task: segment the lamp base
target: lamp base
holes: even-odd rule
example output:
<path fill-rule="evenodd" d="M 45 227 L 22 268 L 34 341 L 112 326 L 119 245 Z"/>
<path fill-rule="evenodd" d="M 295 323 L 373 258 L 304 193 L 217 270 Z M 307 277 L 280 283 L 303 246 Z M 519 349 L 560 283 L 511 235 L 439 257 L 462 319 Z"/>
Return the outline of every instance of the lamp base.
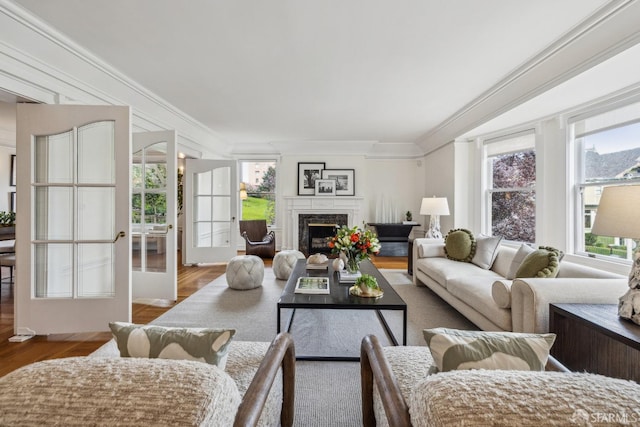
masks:
<path fill-rule="evenodd" d="M 618 313 L 619 317 L 630 320 L 636 324 L 640 325 L 640 289 L 629 289 L 623 296 L 619 298 Z"/>
<path fill-rule="evenodd" d="M 629 289 L 623 296 L 619 298 L 618 311 L 619 317 L 631 320 L 633 322 L 640 325 L 640 255 L 638 251 L 636 251 L 633 257 L 634 259 L 629 277 Z"/>
<path fill-rule="evenodd" d="M 431 215 L 430 217 L 429 228 L 425 235 L 425 238 L 434 238 L 440 239 L 444 238 L 440 230 L 439 215 Z"/>

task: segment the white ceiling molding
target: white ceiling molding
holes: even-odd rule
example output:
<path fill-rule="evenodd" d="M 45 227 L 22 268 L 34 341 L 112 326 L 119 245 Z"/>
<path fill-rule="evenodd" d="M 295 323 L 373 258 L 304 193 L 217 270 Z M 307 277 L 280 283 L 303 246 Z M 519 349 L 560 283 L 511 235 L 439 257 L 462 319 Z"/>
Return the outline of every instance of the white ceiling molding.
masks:
<path fill-rule="evenodd" d="M 162 119 L 143 113 L 141 108 L 129 100 L 117 99 L 92 84 L 75 79 L 68 73 L 62 71 L 0 41 L 0 54 L 9 59 L 0 70 L 0 87 L 18 88 L 20 94 L 40 102 L 52 104 L 61 102 L 71 104 L 93 104 L 132 105 L 135 117 L 146 117 L 145 121 L 152 123 L 158 129 L 168 129 Z M 10 1 L 0 0 L 0 13 L 79 59 L 96 71 L 132 91 L 152 104 L 188 125 L 179 130 L 190 146 L 190 150 L 200 153 L 207 152 L 215 152 L 216 147 L 222 148 L 226 146 L 225 140 L 209 128 L 129 78 L 35 16 Z M 58 92 L 52 93 L 52 88 L 61 88 Z M 195 135 L 186 136 L 189 132 Z"/>
<path fill-rule="evenodd" d="M 281 142 L 270 142 L 269 145 L 273 146 L 279 153 L 313 155 L 327 156 L 354 155 L 365 155 L 370 152 L 373 146 L 378 143 L 374 141 L 283 141 Z"/>
<path fill-rule="evenodd" d="M 390 142 L 384 143 L 380 142 L 375 144 L 367 154 L 366 152 L 366 158 L 379 159 L 410 159 L 421 158 L 424 154 L 420 146 L 412 142 L 407 143 L 401 142 Z"/>
<path fill-rule="evenodd" d="M 640 42 L 640 2 L 633 0 L 621 0 L 608 3 L 592 16 L 574 28 L 559 40 L 515 70 L 487 91 L 422 137 L 419 142 L 424 151 L 428 152 L 538 95 Z"/>

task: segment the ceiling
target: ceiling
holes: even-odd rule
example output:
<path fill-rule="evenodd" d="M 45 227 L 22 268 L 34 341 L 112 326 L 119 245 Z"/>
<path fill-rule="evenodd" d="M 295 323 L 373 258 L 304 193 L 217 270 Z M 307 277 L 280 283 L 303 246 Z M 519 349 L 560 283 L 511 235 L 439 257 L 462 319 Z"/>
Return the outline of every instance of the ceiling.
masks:
<path fill-rule="evenodd" d="M 320 141 L 413 142 L 424 145 L 428 138 L 485 97 L 491 91 L 597 11 L 623 1 L 587 0 L 327 0 L 233 1 L 205 0 L 14 0 L 47 23 L 152 92 L 210 128 L 230 144 L 249 144 Z M 449 140 L 479 124 L 476 119 L 461 122 L 438 137 Z M 489 105 L 478 117 L 492 118 L 501 113 Z"/>

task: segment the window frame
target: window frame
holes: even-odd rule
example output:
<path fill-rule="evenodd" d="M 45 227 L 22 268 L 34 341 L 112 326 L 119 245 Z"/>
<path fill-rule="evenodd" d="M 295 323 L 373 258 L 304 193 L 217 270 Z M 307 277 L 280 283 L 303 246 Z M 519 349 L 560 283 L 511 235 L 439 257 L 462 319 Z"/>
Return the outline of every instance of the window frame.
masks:
<path fill-rule="evenodd" d="M 571 229 L 573 233 L 573 253 L 578 256 L 593 258 L 605 261 L 630 265 L 633 260 L 613 256 L 587 252 L 585 246 L 585 220 L 586 216 L 585 207 L 585 189 L 591 187 L 602 187 L 625 184 L 640 184 L 640 177 L 624 179 L 605 179 L 589 182 L 584 178 L 586 165 L 584 153 L 585 147 L 584 137 L 640 123 L 640 110 L 636 118 L 623 120 L 615 124 L 604 126 L 596 130 L 586 132 L 576 137 L 576 128 L 584 121 L 601 115 L 631 108 L 636 103 L 640 109 L 640 96 L 635 96 L 623 102 L 615 102 L 596 107 L 567 119 L 568 141 L 572 158 L 571 163 L 574 169 L 572 176 L 571 192 L 573 193 L 573 207 L 571 219 Z M 625 239 L 625 245 L 629 244 L 629 239 Z"/>
<path fill-rule="evenodd" d="M 482 182 L 483 184 L 481 206 L 482 210 L 481 228 L 483 233 L 487 235 L 493 235 L 492 212 L 493 214 L 493 202 L 492 197 L 494 193 L 519 192 L 535 192 L 536 198 L 534 232 L 534 244 L 537 238 L 538 226 L 538 208 L 537 204 L 539 192 L 538 190 L 539 182 L 537 147 L 539 133 L 536 127 L 527 127 L 522 129 L 505 133 L 480 140 L 482 160 Z M 536 176 L 535 185 L 526 187 L 493 188 L 493 165 L 492 158 L 499 156 L 529 151 L 531 150 L 536 154 Z M 502 150 L 498 149 L 494 152 L 490 153 L 491 144 L 496 144 L 502 142 L 515 140 L 519 138 L 525 138 L 530 136 L 534 137 L 532 143 L 528 143 L 514 149 L 506 149 Z M 522 243 L 520 241 L 508 240 L 505 237 L 504 242 Z"/>
<path fill-rule="evenodd" d="M 243 165 L 248 164 L 248 170 L 255 171 L 255 163 L 273 163 L 276 171 L 276 181 L 275 188 L 273 192 L 273 196 L 275 205 L 274 220 L 271 225 L 267 219 L 267 226 L 270 228 L 277 228 L 279 223 L 279 209 L 278 207 L 280 203 L 279 198 L 279 186 L 278 171 L 281 162 L 278 158 L 252 157 L 237 158 L 238 170 L 238 188 L 240 188 L 239 184 L 243 182 L 248 185 L 257 185 L 252 183 L 243 181 Z M 243 209 L 242 200 L 238 196 L 238 218 L 243 219 Z"/>

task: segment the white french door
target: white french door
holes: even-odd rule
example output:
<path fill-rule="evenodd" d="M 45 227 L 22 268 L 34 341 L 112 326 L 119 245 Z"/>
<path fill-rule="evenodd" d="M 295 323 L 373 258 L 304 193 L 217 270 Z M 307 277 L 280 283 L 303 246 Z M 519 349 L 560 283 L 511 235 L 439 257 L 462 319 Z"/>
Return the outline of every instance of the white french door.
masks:
<path fill-rule="evenodd" d="M 236 224 L 238 197 L 236 161 L 187 159 L 185 163 L 185 230 L 186 234 L 183 263 L 188 264 L 226 262 L 237 254 L 237 240 L 239 236 Z"/>
<path fill-rule="evenodd" d="M 177 214 L 177 147 L 175 131 L 159 131 L 133 134 L 131 218 L 132 218 L 132 296 L 133 300 L 148 299 L 162 299 L 177 300 L 176 220 Z"/>
<path fill-rule="evenodd" d="M 29 330 L 38 334 L 107 331 L 109 321 L 131 321 L 131 284 L 129 224 L 131 141 L 131 115 L 129 107 L 96 106 L 73 106 L 17 104 L 17 171 L 18 213 L 16 232 L 16 285 L 14 330 L 19 334 Z"/>

